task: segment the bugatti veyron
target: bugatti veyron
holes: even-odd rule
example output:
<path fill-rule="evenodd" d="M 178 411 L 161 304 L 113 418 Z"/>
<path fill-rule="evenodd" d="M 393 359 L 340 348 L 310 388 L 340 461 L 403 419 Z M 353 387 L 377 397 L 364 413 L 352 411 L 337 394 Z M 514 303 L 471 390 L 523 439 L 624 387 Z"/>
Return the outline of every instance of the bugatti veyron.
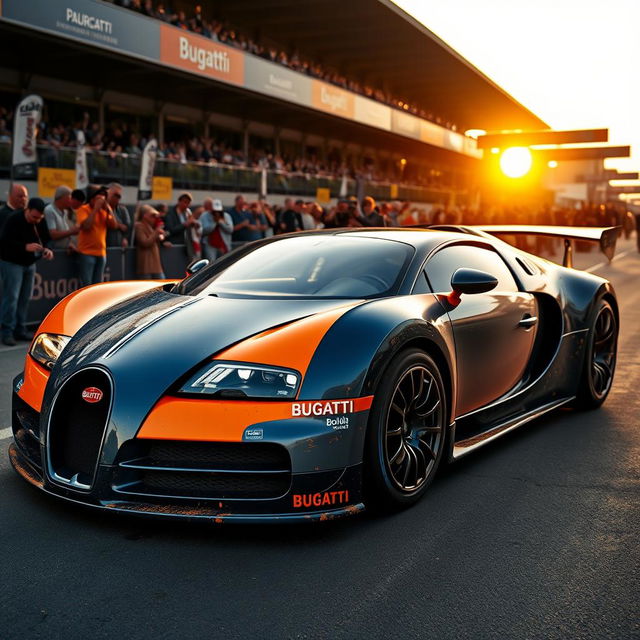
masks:
<path fill-rule="evenodd" d="M 614 290 L 607 280 L 535 257 L 498 240 L 495 233 L 548 233 L 565 237 L 568 265 L 572 239 L 595 241 L 611 256 L 617 229 L 492 228 L 445 227 L 428 229 L 339 229 L 282 236 L 246 245 L 211 264 L 197 263 L 182 281 L 110 282 L 81 289 L 61 301 L 41 323 L 13 389 L 11 463 L 23 478 L 50 495 L 97 508 L 146 514 L 245 521 L 330 519 L 371 507 L 388 510 L 410 505 L 423 496 L 443 460 L 454 460 L 545 413 L 567 404 L 582 409 L 599 407 L 609 393 L 615 369 L 619 316 Z"/>

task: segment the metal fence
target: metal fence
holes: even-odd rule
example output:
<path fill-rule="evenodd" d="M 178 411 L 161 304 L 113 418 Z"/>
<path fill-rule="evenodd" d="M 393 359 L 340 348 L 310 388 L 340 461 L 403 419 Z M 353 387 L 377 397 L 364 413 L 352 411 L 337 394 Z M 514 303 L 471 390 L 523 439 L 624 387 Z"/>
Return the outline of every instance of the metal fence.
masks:
<path fill-rule="evenodd" d="M 49 261 L 39 260 L 36 265 L 36 273 L 28 311 L 27 321 L 29 325 L 39 324 L 47 314 L 60 300 L 80 287 L 78 272 L 77 256 L 68 254 L 62 250 L 54 250 L 54 260 Z M 136 247 L 123 248 L 108 248 L 105 275 L 105 280 L 115 281 L 136 279 Z M 168 279 L 183 279 L 189 261 L 184 246 L 178 245 L 170 247 L 164 247 L 160 249 L 163 268 Z M 2 292 L 2 283 L 0 283 L 0 296 Z"/>
<path fill-rule="evenodd" d="M 227 191 L 234 192 L 260 192 L 261 170 L 229 165 L 177 161 L 160 158 L 156 162 L 155 175 L 171 177 L 175 188 L 182 189 Z M 89 178 L 92 183 L 102 184 L 115 181 L 125 185 L 134 186 L 138 184 L 141 158 L 135 155 L 88 151 L 87 158 Z M 268 171 L 267 180 L 267 190 L 269 194 L 288 195 L 315 198 L 318 188 L 328 189 L 332 198 L 339 196 L 342 180 L 338 177 L 315 176 L 310 174 Z M 394 199 L 446 204 L 453 190 L 365 181 L 363 192 L 379 200 L 390 200 Z M 37 151 L 39 167 L 75 169 L 75 149 L 39 146 Z M 0 142 L 0 177 L 9 178 L 11 165 L 11 144 Z M 357 195 L 357 182 L 350 178 L 347 182 L 347 195 Z M 457 191 L 455 197 L 458 202 L 464 199 L 464 192 Z"/>

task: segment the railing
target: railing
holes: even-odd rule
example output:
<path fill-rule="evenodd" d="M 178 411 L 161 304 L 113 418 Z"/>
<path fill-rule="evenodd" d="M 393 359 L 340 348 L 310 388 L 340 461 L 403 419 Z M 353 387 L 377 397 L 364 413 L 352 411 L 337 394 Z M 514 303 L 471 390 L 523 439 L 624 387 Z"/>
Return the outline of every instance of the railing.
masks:
<path fill-rule="evenodd" d="M 183 162 L 158 158 L 155 167 L 155 175 L 172 177 L 174 188 L 198 190 L 244 192 L 259 193 L 261 176 L 259 169 L 220 164 L 212 164 L 200 162 Z M 137 155 L 87 151 L 87 165 L 90 182 L 102 184 L 116 181 L 123 185 L 133 186 L 138 185 L 141 157 Z M 267 193 L 273 194 L 299 196 L 315 198 L 318 187 L 328 189 L 333 198 L 339 195 L 342 182 L 341 178 L 279 171 L 267 171 Z M 390 183 L 365 181 L 364 193 L 379 200 L 390 200 L 395 199 L 429 203 L 447 203 L 451 194 L 455 193 L 457 203 L 463 203 L 466 199 L 466 192 L 449 188 L 415 186 L 404 184 L 394 186 Z M 75 169 L 75 149 L 38 146 L 38 163 L 40 167 Z M 11 157 L 11 144 L 0 142 L 0 178 L 10 177 Z M 357 182 L 350 178 L 347 182 L 347 195 L 357 195 Z"/>

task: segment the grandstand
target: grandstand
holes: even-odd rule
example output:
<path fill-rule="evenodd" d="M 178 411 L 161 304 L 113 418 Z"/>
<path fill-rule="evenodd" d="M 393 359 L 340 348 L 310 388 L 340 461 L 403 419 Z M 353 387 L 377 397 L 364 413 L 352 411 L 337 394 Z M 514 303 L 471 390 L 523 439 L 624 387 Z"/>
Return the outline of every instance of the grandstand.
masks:
<path fill-rule="evenodd" d="M 474 141 L 463 134 L 466 129 L 541 129 L 545 124 L 420 24 L 388 0 L 305 0 L 304 9 L 289 0 L 202 1 L 199 13 L 190 2 L 159 2 L 80 0 L 58 3 L 47 0 L 2 0 L 0 24 L 0 192 L 6 192 L 10 166 L 10 116 L 21 95 L 35 92 L 45 99 L 45 114 L 38 153 L 40 167 L 74 168 L 73 129 L 82 128 L 88 137 L 90 180 L 97 182 L 116 180 L 126 185 L 125 199 L 135 202 L 141 147 L 150 136 L 157 137 L 161 148 L 155 174 L 172 178 L 173 191 L 188 188 L 197 196 L 213 193 L 228 205 L 236 191 L 255 196 L 260 187 L 260 168 L 268 169 L 268 194 L 276 202 L 288 195 L 315 197 L 319 188 L 328 189 L 332 199 L 339 195 L 345 174 L 349 193 L 364 192 L 380 199 L 404 199 L 426 203 L 467 203 L 473 197 L 480 165 Z"/>

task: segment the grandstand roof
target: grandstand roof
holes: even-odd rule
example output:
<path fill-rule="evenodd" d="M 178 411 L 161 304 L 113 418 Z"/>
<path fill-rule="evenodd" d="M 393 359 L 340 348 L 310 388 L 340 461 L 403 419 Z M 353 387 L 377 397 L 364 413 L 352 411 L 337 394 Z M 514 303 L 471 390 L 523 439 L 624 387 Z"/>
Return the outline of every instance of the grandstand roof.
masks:
<path fill-rule="evenodd" d="M 389 0 L 305 0 L 303 11 L 299 0 L 245 0 L 239 3 L 234 0 L 216 0 L 214 4 L 216 13 L 227 18 L 229 24 L 246 28 L 248 33 L 285 45 L 355 78 L 385 88 L 431 109 L 436 113 L 466 128 L 480 128 L 485 130 L 547 128 L 546 124 L 424 26 Z"/>

